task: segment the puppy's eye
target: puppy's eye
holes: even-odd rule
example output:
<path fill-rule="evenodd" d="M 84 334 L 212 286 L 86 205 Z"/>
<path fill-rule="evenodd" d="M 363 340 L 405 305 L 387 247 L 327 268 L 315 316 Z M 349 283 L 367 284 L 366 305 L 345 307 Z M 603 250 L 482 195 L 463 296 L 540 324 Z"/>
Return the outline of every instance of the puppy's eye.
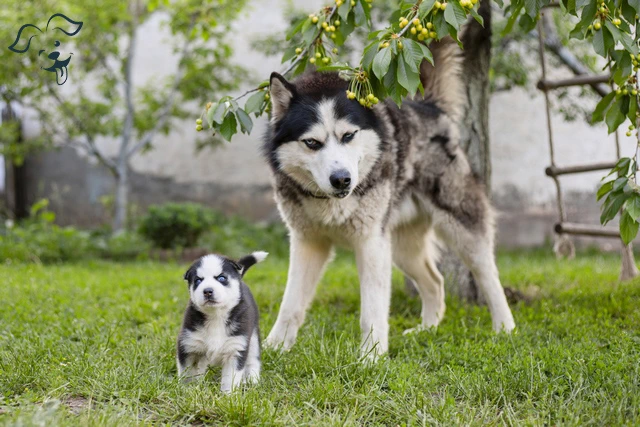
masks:
<path fill-rule="evenodd" d="M 356 130 L 355 132 L 349 133 L 344 134 L 342 138 L 342 143 L 347 143 L 351 141 L 354 137 L 357 132 Z"/>
<path fill-rule="evenodd" d="M 318 149 L 322 148 L 322 144 L 318 141 L 314 139 L 306 139 L 301 141 L 309 148 L 315 151 L 316 150 L 320 150 Z"/>
<path fill-rule="evenodd" d="M 194 279 L 194 284 L 197 286 L 202 283 L 203 279 L 199 277 L 196 277 L 195 281 Z"/>
<path fill-rule="evenodd" d="M 56 47 L 60 45 L 60 42 L 59 41 L 55 41 L 54 44 Z"/>
<path fill-rule="evenodd" d="M 221 275 L 215 278 L 221 283 L 225 285 L 227 284 L 227 278 L 223 275 Z"/>

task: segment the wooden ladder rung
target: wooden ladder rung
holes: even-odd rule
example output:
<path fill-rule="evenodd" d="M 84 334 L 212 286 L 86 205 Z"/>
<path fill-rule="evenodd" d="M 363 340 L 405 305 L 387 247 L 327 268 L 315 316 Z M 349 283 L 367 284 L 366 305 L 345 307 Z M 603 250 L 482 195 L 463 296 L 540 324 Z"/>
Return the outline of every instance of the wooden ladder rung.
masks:
<path fill-rule="evenodd" d="M 539 80 L 537 84 L 537 88 L 543 91 L 564 87 L 584 85 L 602 83 L 608 83 L 610 79 L 610 75 L 583 75 L 577 76 L 573 78 L 560 80 Z"/>
<path fill-rule="evenodd" d="M 563 167 L 550 166 L 545 169 L 545 174 L 551 177 L 555 177 L 560 175 L 571 174 L 588 172 L 613 169 L 618 162 L 603 162 L 601 163 L 595 163 L 587 165 L 579 165 L 575 166 Z"/>
<path fill-rule="evenodd" d="M 607 227 L 603 227 L 595 225 L 571 223 L 565 223 L 557 223 L 554 228 L 556 233 L 561 234 L 582 235 L 596 237 L 615 237 L 619 238 L 620 234 L 618 229 Z"/>

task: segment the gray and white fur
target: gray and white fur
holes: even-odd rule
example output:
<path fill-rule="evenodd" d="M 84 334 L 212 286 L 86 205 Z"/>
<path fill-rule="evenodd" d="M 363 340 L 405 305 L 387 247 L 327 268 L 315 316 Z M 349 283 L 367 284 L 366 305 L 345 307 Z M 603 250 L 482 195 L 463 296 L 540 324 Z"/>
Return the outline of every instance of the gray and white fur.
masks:
<path fill-rule="evenodd" d="M 250 267 L 266 258 L 267 252 L 255 252 L 236 261 L 214 254 L 204 256 L 194 262 L 184 275 L 189 287 L 190 300 L 185 312 L 182 327 L 177 340 L 177 360 L 178 374 L 187 381 L 204 375 L 210 365 L 222 365 L 221 391 L 228 392 L 243 382 L 257 382 L 260 376 L 261 362 L 261 350 L 258 308 L 250 290 L 243 280 L 244 275 Z"/>
<path fill-rule="evenodd" d="M 278 317 L 265 345 L 287 349 L 293 345 L 320 278 L 336 245 L 354 249 L 360 281 L 362 354 L 373 357 L 388 350 L 388 339 L 392 263 L 414 280 L 422 301 L 422 322 L 415 330 L 434 327 L 442 320 L 445 310 L 443 277 L 436 267 L 439 243 L 445 244 L 455 251 L 469 268 L 486 299 L 496 331 L 511 331 L 515 324 L 500 281 L 494 258 L 494 214 L 482 185 L 474 175 L 464 152 L 460 147 L 457 126 L 463 110 L 464 94 L 460 79 L 461 59 L 459 48 L 451 39 L 430 45 L 437 67 L 424 62 L 420 68 L 425 95 L 406 100 L 400 109 L 389 100 L 367 109 L 346 98 L 347 83 L 334 73 L 309 73 L 290 83 L 277 73 L 271 75 L 272 116 L 264 144 L 264 153 L 271 166 L 276 199 L 280 212 L 290 231 L 290 261 L 288 279 Z"/>

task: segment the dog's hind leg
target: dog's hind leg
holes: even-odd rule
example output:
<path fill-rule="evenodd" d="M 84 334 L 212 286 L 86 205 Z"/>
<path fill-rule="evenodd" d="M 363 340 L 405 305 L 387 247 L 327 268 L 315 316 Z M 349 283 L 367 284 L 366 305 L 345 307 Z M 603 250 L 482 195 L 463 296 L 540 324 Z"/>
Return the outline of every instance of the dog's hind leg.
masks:
<path fill-rule="evenodd" d="M 287 283 L 283 299 L 277 319 L 270 333 L 265 341 L 265 346 L 272 348 L 281 348 L 287 351 L 295 342 L 298 330 L 303 323 L 306 311 L 313 298 L 317 284 L 321 277 L 324 268 L 330 258 L 332 246 L 330 242 L 306 239 L 302 236 L 292 231 L 290 249 L 290 263 Z"/>
<path fill-rule="evenodd" d="M 420 221 L 410 224 L 401 226 L 395 229 L 393 235 L 393 260 L 396 266 L 414 281 L 422 302 L 421 323 L 419 327 L 407 330 L 406 333 L 437 326 L 444 316 L 445 308 L 445 302 L 444 279 L 434 263 L 437 256 L 437 249 L 429 237 L 429 227 L 426 221 Z"/>
<path fill-rule="evenodd" d="M 434 223 L 438 236 L 446 242 L 450 248 L 454 250 L 471 272 L 480 290 L 485 298 L 492 317 L 493 329 L 498 332 L 502 331 L 509 332 L 515 328 L 515 323 L 502 286 L 499 279 L 499 275 L 494 256 L 493 229 L 489 220 L 484 226 L 484 230 L 473 231 L 465 227 L 452 216 L 444 212 L 440 212 L 434 215 Z"/>

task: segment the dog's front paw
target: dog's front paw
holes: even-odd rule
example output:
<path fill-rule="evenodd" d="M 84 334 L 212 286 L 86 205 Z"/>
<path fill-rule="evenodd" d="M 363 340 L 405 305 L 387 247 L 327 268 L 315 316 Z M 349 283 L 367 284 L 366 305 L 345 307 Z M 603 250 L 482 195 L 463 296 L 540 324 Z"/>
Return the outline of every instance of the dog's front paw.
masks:
<path fill-rule="evenodd" d="M 279 332 L 275 327 L 270 333 L 264 342 L 264 346 L 269 349 L 280 351 L 287 351 L 294 345 L 296 337 L 289 334 L 284 334 Z"/>
<path fill-rule="evenodd" d="M 408 335 L 421 332 L 422 331 L 426 329 L 424 326 L 420 325 L 413 328 L 410 328 L 403 331 L 403 335 Z"/>
<path fill-rule="evenodd" d="M 504 333 L 509 334 L 514 330 L 516 326 L 514 321 L 512 317 L 509 317 L 509 318 L 495 322 L 494 321 L 493 328 L 495 332 L 499 333 L 503 332 Z"/>

